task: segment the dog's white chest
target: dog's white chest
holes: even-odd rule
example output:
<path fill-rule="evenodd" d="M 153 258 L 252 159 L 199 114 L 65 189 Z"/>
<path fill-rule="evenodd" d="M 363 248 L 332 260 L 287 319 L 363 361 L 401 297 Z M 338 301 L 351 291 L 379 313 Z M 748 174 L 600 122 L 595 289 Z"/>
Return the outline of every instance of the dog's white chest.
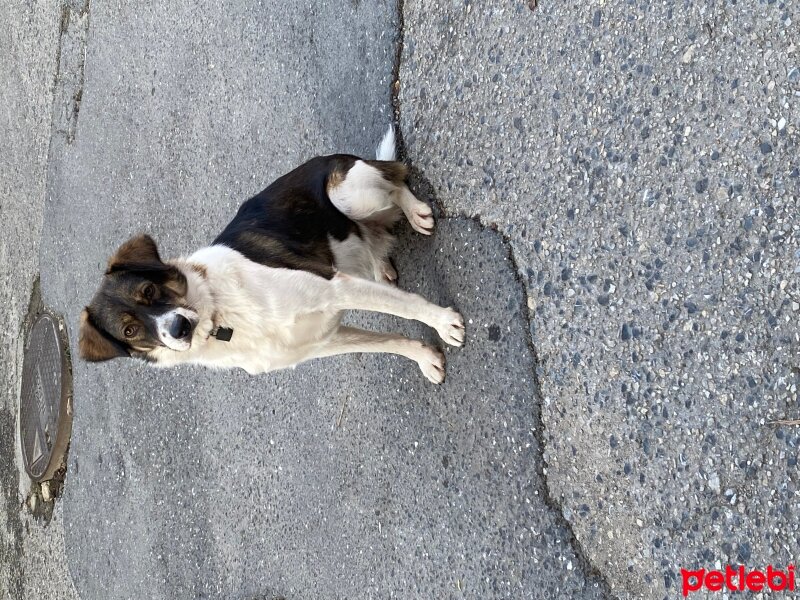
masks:
<path fill-rule="evenodd" d="M 211 337 L 198 357 L 198 363 L 222 368 L 239 367 L 251 374 L 262 373 L 295 365 L 308 357 L 319 344 L 324 341 L 337 326 L 339 320 L 337 316 L 329 313 L 310 313 L 297 316 L 292 322 L 276 323 L 266 314 L 262 314 L 261 326 L 242 326 L 234 329 L 230 340 L 225 342 Z"/>
<path fill-rule="evenodd" d="M 162 365 L 189 363 L 219 368 L 241 368 L 252 374 L 293 366 L 306 358 L 335 331 L 340 319 L 340 311 L 328 309 L 325 302 L 315 302 L 311 311 L 312 297 L 318 297 L 321 278 L 298 271 L 266 267 L 248 260 L 237 252 L 223 246 L 213 246 L 199 251 L 187 260 L 204 265 L 204 278 L 195 275 L 188 301 L 201 317 L 190 349 L 181 353 L 165 349 L 158 352 L 158 363 Z M 217 327 L 232 329 L 230 341 L 213 338 L 210 334 Z"/>

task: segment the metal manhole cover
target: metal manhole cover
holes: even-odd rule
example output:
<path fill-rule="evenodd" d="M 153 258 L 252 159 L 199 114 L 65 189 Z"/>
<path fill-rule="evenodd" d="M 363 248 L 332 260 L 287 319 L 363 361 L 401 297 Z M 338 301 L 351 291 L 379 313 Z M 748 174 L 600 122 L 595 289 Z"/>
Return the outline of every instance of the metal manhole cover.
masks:
<path fill-rule="evenodd" d="M 50 315 L 45 313 L 38 316 L 31 330 L 24 358 L 20 407 L 20 436 L 24 466 L 30 477 L 35 481 L 49 480 L 59 467 L 68 443 L 71 430 L 71 411 L 68 405 L 71 382 L 68 362 L 59 331 L 59 323 Z"/>

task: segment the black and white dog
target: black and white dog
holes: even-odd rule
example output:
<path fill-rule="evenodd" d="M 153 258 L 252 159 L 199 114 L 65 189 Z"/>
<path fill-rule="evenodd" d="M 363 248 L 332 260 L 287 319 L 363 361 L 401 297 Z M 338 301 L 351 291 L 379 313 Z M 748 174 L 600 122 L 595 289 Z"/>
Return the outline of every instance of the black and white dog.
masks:
<path fill-rule="evenodd" d="M 92 362 L 121 357 L 137 357 L 165 367 L 189 362 L 214 367 L 241 367 L 252 375 L 286 367 L 314 358 L 353 352 L 381 352 L 399 354 L 417 362 L 425 377 L 437 384 L 444 380 L 444 356 L 439 350 L 400 335 L 360 330 L 339 324 L 344 310 L 363 310 L 387 313 L 423 322 L 436 330 L 445 343 L 460 347 L 466 338 L 462 315 L 450 308 L 443 308 L 393 286 L 398 276 L 387 257 L 393 240 L 390 229 L 403 213 L 415 230 L 429 236 L 435 224 L 430 207 L 416 198 L 404 183 L 408 169 L 395 160 L 394 134 L 391 127 L 378 149 L 377 160 L 364 160 L 346 154 L 314 158 L 276 181 L 241 206 L 236 216 L 210 246 L 180 259 L 162 262 L 153 239 L 144 235 L 129 240 L 111 257 L 99 291 L 81 314 L 79 345 L 81 357 Z"/>

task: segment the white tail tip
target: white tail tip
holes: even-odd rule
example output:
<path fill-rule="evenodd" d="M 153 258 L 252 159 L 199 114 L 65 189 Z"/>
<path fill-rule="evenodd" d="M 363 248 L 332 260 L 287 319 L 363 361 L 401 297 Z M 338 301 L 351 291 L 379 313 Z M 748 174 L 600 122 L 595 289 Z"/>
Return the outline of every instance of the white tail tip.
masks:
<path fill-rule="evenodd" d="M 377 160 L 386 161 L 392 161 L 396 160 L 395 135 L 393 125 L 390 125 L 386 133 L 376 151 L 376 156 Z"/>

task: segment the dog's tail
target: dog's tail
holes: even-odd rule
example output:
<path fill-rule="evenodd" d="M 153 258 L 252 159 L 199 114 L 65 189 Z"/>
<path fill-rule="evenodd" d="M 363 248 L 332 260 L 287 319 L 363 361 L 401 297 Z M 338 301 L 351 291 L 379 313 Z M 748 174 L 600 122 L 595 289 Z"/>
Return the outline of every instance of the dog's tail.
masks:
<path fill-rule="evenodd" d="M 380 144 L 376 150 L 376 159 L 382 161 L 395 161 L 397 157 L 396 152 L 395 134 L 393 125 L 390 125 Z"/>

